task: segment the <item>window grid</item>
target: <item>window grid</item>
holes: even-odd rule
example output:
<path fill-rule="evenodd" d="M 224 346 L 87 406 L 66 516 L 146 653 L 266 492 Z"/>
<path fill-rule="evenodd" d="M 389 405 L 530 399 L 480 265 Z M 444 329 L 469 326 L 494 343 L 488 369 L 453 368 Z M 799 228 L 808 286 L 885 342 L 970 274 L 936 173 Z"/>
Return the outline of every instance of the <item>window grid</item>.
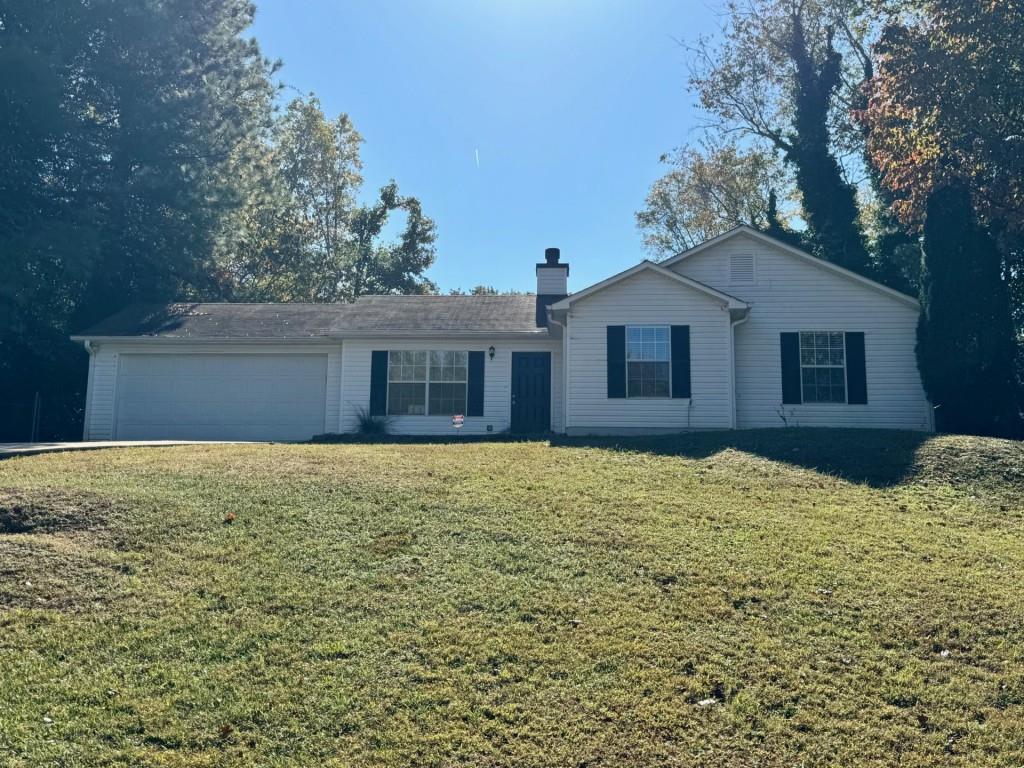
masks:
<path fill-rule="evenodd" d="M 387 415 L 447 415 L 464 414 L 466 409 L 468 382 L 468 352 L 448 351 L 390 351 L 388 367 L 388 396 Z"/>
<path fill-rule="evenodd" d="M 627 396 L 631 398 L 667 398 L 671 394 L 670 333 L 668 326 L 628 326 L 626 334 L 627 384 Z"/>
<path fill-rule="evenodd" d="M 845 339 L 843 332 L 816 332 L 800 332 L 800 352 L 802 401 L 806 403 L 847 403 L 846 382 Z"/>

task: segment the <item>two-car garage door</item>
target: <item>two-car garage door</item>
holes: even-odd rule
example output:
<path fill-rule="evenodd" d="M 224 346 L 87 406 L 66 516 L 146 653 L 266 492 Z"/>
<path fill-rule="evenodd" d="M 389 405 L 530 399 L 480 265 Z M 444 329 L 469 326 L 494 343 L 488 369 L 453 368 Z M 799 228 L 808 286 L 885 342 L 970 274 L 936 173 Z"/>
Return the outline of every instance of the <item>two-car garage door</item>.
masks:
<path fill-rule="evenodd" d="M 303 440 L 325 431 L 327 354 L 123 354 L 119 357 L 115 396 L 114 439 Z"/>

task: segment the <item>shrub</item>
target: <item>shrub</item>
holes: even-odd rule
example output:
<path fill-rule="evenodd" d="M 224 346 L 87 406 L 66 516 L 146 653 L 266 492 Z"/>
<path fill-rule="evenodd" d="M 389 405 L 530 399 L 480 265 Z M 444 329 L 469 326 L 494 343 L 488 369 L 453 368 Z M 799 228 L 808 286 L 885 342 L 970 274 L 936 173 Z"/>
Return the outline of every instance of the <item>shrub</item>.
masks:
<path fill-rule="evenodd" d="M 358 424 L 356 432 L 361 435 L 373 436 L 386 435 L 389 431 L 390 423 L 387 418 L 371 414 L 366 408 L 359 408 L 357 411 L 357 418 Z"/>

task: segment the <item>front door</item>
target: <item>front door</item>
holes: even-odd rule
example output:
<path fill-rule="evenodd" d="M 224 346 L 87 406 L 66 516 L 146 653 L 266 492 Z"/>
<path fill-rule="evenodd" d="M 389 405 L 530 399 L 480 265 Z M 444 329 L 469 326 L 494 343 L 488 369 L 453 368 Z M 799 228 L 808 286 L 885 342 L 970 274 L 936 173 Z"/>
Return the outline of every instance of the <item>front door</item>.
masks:
<path fill-rule="evenodd" d="M 511 430 L 516 433 L 538 433 L 550 431 L 551 425 L 551 352 L 512 352 L 511 393 Z"/>

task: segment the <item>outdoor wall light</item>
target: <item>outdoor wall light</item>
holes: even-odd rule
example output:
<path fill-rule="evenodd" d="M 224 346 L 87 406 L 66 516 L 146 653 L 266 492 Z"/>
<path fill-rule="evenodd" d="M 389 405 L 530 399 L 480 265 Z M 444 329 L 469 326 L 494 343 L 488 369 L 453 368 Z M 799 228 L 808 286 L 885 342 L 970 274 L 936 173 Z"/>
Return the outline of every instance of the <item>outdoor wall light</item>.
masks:
<path fill-rule="evenodd" d="M 489 359 L 493 360 L 495 355 L 495 348 L 493 345 L 488 348 L 488 353 Z"/>

